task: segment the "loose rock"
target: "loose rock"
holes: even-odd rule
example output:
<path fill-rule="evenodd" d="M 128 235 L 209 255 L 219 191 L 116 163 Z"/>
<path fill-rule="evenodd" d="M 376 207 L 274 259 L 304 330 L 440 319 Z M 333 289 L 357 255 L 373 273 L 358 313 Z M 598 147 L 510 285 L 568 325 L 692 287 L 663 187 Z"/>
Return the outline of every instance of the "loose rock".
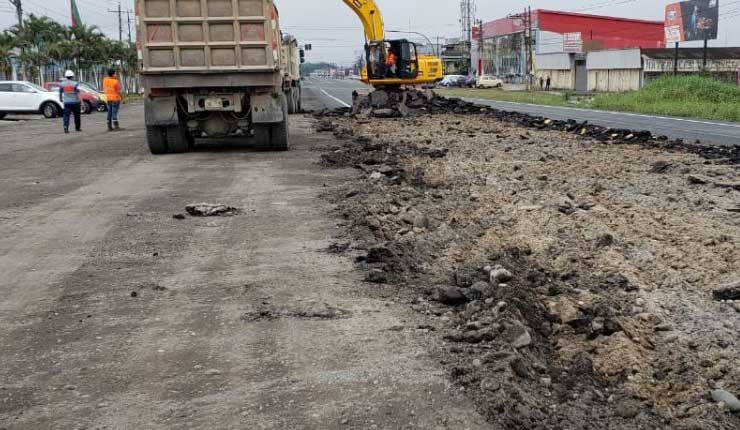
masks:
<path fill-rule="evenodd" d="M 730 411 L 734 412 L 740 412 L 740 401 L 736 396 L 729 392 L 721 389 L 716 389 L 711 392 L 712 399 L 716 402 L 721 402 L 725 404 Z"/>

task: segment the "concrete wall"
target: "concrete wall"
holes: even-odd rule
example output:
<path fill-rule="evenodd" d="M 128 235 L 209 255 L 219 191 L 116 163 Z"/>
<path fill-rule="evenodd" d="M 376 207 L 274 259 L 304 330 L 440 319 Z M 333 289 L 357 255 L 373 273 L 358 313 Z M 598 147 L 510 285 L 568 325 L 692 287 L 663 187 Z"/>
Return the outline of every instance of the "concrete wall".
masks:
<path fill-rule="evenodd" d="M 541 76 L 545 80 L 549 75 L 551 78 L 551 89 L 558 89 L 573 90 L 575 83 L 575 76 L 573 70 L 547 70 L 541 69 L 536 71 L 535 87 L 539 88 L 539 79 Z"/>
<path fill-rule="evenodd" d="M 607 69 L 611 70 L 618 69 L 642 69 L 641 49 L 626 49 L 624 50 L 616 50 L 589 52 L 587 55 L 587 67 L 589 70 L 602 69 Z"/>
<path fill-rule="evenodd" d="M 598 69 L 598 70 L 588 70 L 588 91 L 615 92 L 635 91 L 641 89 L 642 75 L 641 69 Z"/>

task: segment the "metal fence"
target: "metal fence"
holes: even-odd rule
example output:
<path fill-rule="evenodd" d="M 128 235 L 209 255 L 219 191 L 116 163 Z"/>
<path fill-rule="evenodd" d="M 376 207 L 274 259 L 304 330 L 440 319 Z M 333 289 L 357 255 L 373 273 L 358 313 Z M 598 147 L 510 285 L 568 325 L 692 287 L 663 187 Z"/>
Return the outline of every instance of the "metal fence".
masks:
<path fill-rule="evenodd" d="M 122 88 L 122 92 L 129 94 L 142 92 L 138 73 L 130 72 L 128 68 L 116 65 L 104 64 L 97 64 L 80 68 L 73 65 L 51 63 L 40 68 L 36 68 L 26 71 L 25 75 L 20 71 L 20 67 L 16 65 L 12 68 L 0 71 L 0 79 L 11 80 L 20 80 L 24 79 L 43 86 L 46 82 L 57 82 L 62 80 L 66 70 L 71 70 L 75 72 L 77 80 L 85 83 L 97 89 L 102 89 L 102 81 L 107 76 L 107 72 L 110 67 L 116 69 Z"/>

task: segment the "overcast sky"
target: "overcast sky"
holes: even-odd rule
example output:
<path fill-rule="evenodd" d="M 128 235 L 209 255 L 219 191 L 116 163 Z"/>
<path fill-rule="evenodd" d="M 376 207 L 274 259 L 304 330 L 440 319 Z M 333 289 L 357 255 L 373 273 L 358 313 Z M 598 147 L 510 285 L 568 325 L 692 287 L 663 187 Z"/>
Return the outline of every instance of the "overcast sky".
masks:
<path fill-rule="evenodd" d="M 362 48 L 364 37 L 358 20 L 348 7 L 339 0 L 275 0 L 280 9 L 283 29 L 295 35 L 304 43 L 311 43 L 315 49 L 307 54 L 309 61 L 329 61 L 344 64 L 350 64 Z M 540 0 L 520 1 L 477 0 L 477 18 L 488 21 L 521 11 L 526 7 L 560 10 L 655 20 L 663 20 L 665 5 L 672 2 L 668 0 Z M 384 16 L 387 29 L 392 30 L 422 32 L 432 39 L 457 36 L 461 34 L 459 19 L 459 0 L 376 0 Z M 109 37 L 117 37 L 118 25 L 117 15 L 106 11 L 117 7 L 118 0 L 77 0 L 84 23 L 98 25 Z M 720 0 L 720 32 L 718 40 L 711 42 L 711 46 L 740 46 L 740 0 Z M 47 15 L 54 19 L 69 24 L 69 0 L 23 0 L 25 12 Z M 14 23 L 14 12 L 8 0 L 0 0 L 0 26 L 6 28 Z M 122 9 L 133 9 L 134 0 L 121 0 Z M 124 14 L 124 39 L 127 32 Z"/>

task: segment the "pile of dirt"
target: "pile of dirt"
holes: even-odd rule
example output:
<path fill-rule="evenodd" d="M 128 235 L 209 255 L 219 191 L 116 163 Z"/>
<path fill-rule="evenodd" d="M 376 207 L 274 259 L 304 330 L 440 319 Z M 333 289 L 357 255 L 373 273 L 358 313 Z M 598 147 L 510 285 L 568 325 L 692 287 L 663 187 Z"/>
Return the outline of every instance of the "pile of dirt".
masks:
<path fill-rule="evenodd" d="M 738 205 L 736 190 L 713 186 L 713 182 L 735 183 L 739 174 L 724 159 L 710 162 L 682 152 L 648 151 L 636 145 L 607 145 L 576 133 L 537 130 L 481 116 L 443 114 L 371 121 L 360 116 L 329 119 L 321 127 L 346 140 L 341 145 L 324 149 L 322 164 L 329 167 L 354 167 L 360 172 L 357 179 L 328 195 L 344 219 L 343 244 L 334 250 L 353 254 L 367 274 L 366 280 L 387 293 L 387 285 L 395 285 L 399 300 L 407 300 L 425 322 L 416 328 L 428 334 L 435 355 L 446 365 L 451 377 L 498 429 L 697 428 L 736 428 L 740 419 L 714 392 L 720 387 L 730 394 L 740 392 L 736 331 L 740 328 L 734 300 L 717 301 L 711 293 L 740 275 L 740 225 L 731 213 L 711 209 Z M 700 184 L 687 178 L 692 175 L 713 179 Z M 376 132 L 380 121 L 386 132 L 381 138 Z"/>
<path fill-rule="evenodd" d="M 670 139 L 666 136 L 657 136 L 648 130 L 636 130 L 605 127 L 589 123 L 588 121 L 566 120 L 556 120 L 540 116 L 535 116 L 520 112 L 501 110 L 455 98 L 443 97 L 431 90 L 376 90 L 364 95 L 355 92 L 353 96 L 353 105 L 351 109 L 342 109 L 320 112 L 317 116 L 330 117 L 352 116 L 358 118 L 404 118 L 428 114 L 451 114 L 480 115 L 530 129 L 541 130 L 561 131 L 607 143 L 636 143 L 648 148 L 695 153 L 707 159 L 723 159 L 730 163 L 740 164 L 740 145 L 728 146 L 724 145 L 720 146 L 706 145 L 699 142 L 685 142 L 681 139 Z"/>

